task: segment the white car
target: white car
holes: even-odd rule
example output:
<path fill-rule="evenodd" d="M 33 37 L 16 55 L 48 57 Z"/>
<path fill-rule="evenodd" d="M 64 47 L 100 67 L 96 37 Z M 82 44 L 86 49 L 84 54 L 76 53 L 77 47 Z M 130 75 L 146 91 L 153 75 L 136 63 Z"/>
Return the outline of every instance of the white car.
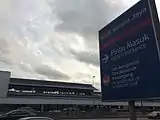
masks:
<path fill-rule="evenodd" d="M 148 115 L 148 119 L 160 119 L 160 111 L 154 111 L 149 114 Z"/>
<path fill-rule="evenodd" d="M 38 111 L 30 107 L 20 107 L 20 109 L 22 109 L 27 110 L 31 112 L 36 113 L 37 113 L 41 111 Z"/>
<path fill-rule="evenodd" d="M 16 109 L 18 110 L 13 110 L 4 114 L 1 114 L 0 116 L 0 120 L 15 120 L 26 117 L 31 117 L 36 116 L 36 114 L 31 112 L 27 110 L 21 109 Z"/>
<path fill-rule="evenodd" d="M 20 120 L 54 120 L 54 119 L 47 117 L 27 117 L 19 119 Z"/>

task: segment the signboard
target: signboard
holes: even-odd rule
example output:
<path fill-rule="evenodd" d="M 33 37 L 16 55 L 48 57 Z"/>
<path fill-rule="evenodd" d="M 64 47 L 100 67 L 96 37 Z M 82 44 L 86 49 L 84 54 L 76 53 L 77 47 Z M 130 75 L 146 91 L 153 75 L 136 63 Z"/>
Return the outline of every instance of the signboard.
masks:
<path fill-rule="evenodd" d="M 131 100 L 135 100 L 153 98 L 160 97 L 160 69 L 159 44 L 158 42 L 159 36 L 157 33 L 159 30 L 159 22 L 155 4 L 155 0 L 141 0 L 136 4 L 109 24 L 99 31 L 100 58 L 101 77 L 101 81 L 102 95 L 103 101 L 108 101 Z"/>

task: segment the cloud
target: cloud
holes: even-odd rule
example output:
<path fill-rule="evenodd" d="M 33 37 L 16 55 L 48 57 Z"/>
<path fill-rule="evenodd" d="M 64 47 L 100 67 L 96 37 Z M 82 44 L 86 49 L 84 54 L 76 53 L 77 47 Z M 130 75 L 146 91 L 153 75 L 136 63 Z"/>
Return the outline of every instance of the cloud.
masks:
<path fill-rule="evenodd" d="M 100 85 L 99 65 L 98 42 L 98 31 L 104 26 L 129 7 L 139 0 L 73 0 L 4 0 L 0 0 L 0 62 L 1 70 L 4 69 L 10 70 L 12 72 L 12 76 L 17 77 L 25 77 L 41 79 L 59 80 L 64 81 L 77 82 L 81 82 L 90 83 L 91 77 L 93 75 L 95 75 L 95 84 Z"/>
<path fill-rule="evenodd" d="M 85 73 L 81 72 L 77 72 L 75 76 L 77 79 L 82 79 L 80 80 L 84 83 L 87 83 L 92 84 L 92 78 L 90 74 Z"/>
<path fill-rule="evenodd" d="M 97 53 L 86 51 L 78 51 L 70 50 L 72 54 L 75 58 L 77 60 L 81 62 L 83 62 L 87 64 L 90 64 L 94 66 L 98 66 L 99 68 L 99 58 Z"/>
<path fill-rule="evenodd" d="M 9 52 L 8 49 L 8 43 L 5 39 L 1 38 L 0 39 L 0 54 L 2 54 L 0 55 L 5 54 Z"/>
<path fill-rule="evenodd" d="M 1 58 L 0 56 L 0 62 L 4 63 L 9 65 L 13 63 L 12 62 L 11 60 L 6 58 L 6 55 L 9 54 L 9 45 L 7 44 L 9 44 L 5 39 L 1 38 L 0 39 L 0 54 Z"/>
<path fill-rule="evenodd" d="M 40 74 L 44 75 L 51 79 L 62 80 L 68 80 L 71 78 L 69 76 L 59 71 L 54 69 L 49 66 L 45 65 L 41 65 L 41 66 L 34 68 L 37 73 Z"/>
<path fill-rule="evenodd" d="M 123 4 L 122 2 L 120 6 L 119 3 L 120 2 L 113 2 L 109 0 L 78 0 L 80 1 L 72 0 L 56 0 L 54 3 L 54 8 L 53 13 L 59 18 L 60 22 L 56 27 L 56 31 L 71 33 L 77 33 L 85 38 L 86 38 L 86 44 L 91 47 L 96 47 L 97 50 L 98 32 L 104 25 L 105 25 L 113 19 L 119 12 L 123 10 Z"/>

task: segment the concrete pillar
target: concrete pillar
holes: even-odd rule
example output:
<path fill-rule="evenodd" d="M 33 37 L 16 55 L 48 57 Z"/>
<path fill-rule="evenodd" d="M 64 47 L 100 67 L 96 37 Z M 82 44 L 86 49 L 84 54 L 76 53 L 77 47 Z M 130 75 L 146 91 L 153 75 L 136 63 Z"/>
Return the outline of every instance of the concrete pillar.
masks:
<path fill-rule="evenodd" d="M 41 112 L 44 112 L 44 104 L 41 104 L 40 108 L 41 106 Z"/>

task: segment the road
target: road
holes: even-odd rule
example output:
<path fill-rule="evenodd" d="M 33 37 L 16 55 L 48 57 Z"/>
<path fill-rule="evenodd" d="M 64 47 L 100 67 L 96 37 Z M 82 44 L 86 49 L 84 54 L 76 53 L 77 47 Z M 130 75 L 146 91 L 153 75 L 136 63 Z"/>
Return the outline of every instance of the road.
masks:
<path fill-rule="evenodd" d="M 91 119 L 94 120 L 131 120 L 128 118 L 118 118 L 112 119 L 106 118 L 108 119 Z M 146 118 L 137 118 L 137 120 L 149 120 Z"/>
<path fill-rule="evenodd" d="M 117 118 L 113 119 L 107 118 L 105 119 L 74 119 L 77 120 L 131 120 L 128 118 Z M 146 118 L 137 118 L 137 120 L 149 120 Z M 64 119 L 67 120 L 71 120 L 69 119 Z"/>

